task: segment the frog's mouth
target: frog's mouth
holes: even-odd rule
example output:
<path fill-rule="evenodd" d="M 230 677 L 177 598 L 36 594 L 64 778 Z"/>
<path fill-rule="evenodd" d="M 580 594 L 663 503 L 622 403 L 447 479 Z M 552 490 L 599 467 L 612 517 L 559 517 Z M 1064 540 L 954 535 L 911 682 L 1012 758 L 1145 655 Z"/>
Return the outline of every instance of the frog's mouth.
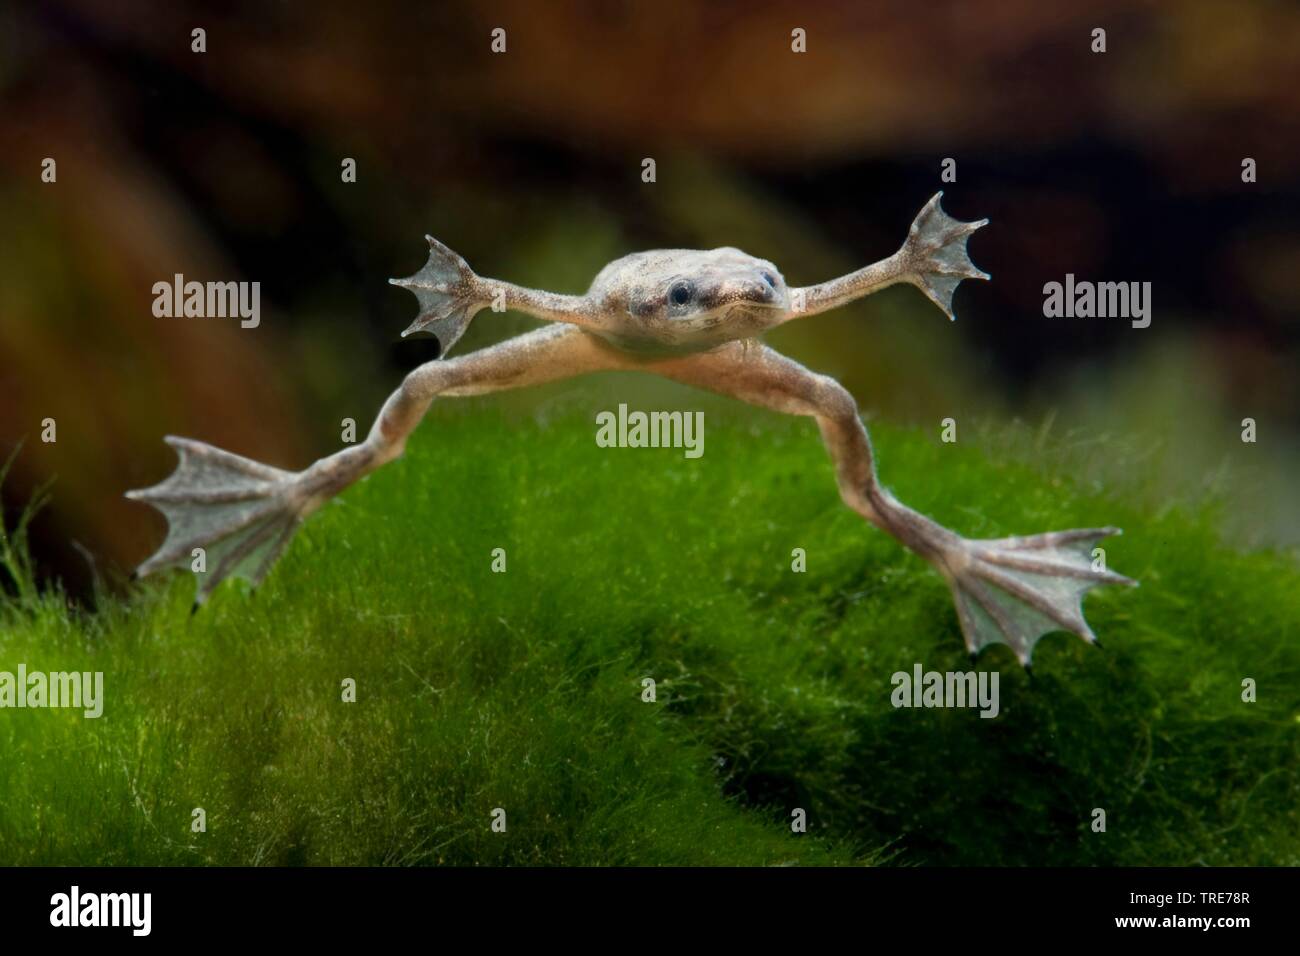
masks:
<path fill-rule="evenodd" d="M 773 297 L 757 301 L 751 300 L 741 300 L 734 303 L 721 314 L 722 321 L 740 318 L 744 316 L 755 316 L 770 312 L 784 312 L 787 308 L 786 303 Z"/>
<path fill-rule="evenodd" d="M 760 321 L 765 314 L 780 312 L 780 306 L 774 304 L 745 302 L 741 301 L 732 304 L 722 309 L 672 320 L 672 324 L 678 328 L 693 331 L 706 331 L 721 327 L 752 323 L 756 320 Z"/>

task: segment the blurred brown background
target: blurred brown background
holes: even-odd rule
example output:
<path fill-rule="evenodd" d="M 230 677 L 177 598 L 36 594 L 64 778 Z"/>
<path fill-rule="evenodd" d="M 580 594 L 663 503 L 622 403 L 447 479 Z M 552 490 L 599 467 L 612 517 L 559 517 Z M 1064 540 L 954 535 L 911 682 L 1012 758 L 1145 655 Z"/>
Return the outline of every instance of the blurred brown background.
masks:
<path fill-rule="evenodd" d="M 939 187 L 953 216 L 994 220 L 972 243 L 973 256 L 995 281 L 959 290 L 955 327 L 912 290 L 895 290 L 772 335 L 773 345 L 845 381 L 869 411 L 937 427 L 940 416 L 1045 422 L 1086 444 L 1096 479 L 1122 483 L 1124 470 L 1155 473 L 1170 495 L 1225 481 L 1233 493 L 1229 524 L 1244 542 L 1300 542 L 1295 496 L 1300 348 L 1300 5 L 1278 2 L 1015 2 L 330 4 L 77 2 L 27 4 L 0 14 L 0 453 L 26 441 L 2 496 L 10 519 L 40 483 L 55 478 L 53 503 L 33 528 L 41 570 L 84 595 L 92 570 L 118 574 L 158 543 L 161 521 L 120 493 L 159 480 L 173 464 L 161 434 L 185 434 L 295 469 L 338 446 L 340 418 L 355 417 L 362 432 L 403 371 L 432 355 L 429 343 L 397 341 L 415 301 L 384 281 L 419 268 L 428 231 L 462 253 L 481 274 L 577 293 L 608 259 L 643 247 L 736 245 L 777 262 L 793 284 L 816 282 L 893 252 L 916 210 Z M 1153 282 L 1153 326 L 1139 331 L 1120 319 L 1044 319 L 1041 286 L 1070 272 L 1080 279 Z M 152 284 L 179 272 L 191 279 L 261 281 L 262 326 L 243 330 L 235 320 L 154 318 Z M 467 351 L 530 327 L 528 318 L 483 313 L 456 351 Z M 1240 419 L 1259 421 L 1259 444 L 1240 444 Z M 57 159 L 57 184 L 40 182 L 42 158 Z M 940 183 L 942 158 L 957 159 L 957 183 Z M 340 182 L 342 158 L 357 159 L 358 182 Z M 1090 52 L 1092 28 L 1107 29 L 1107 53 Z M 1241 160 L 1256 158 L 1259 182 L 1242 183 Z M 807 54 L 790 52 L 793 28 L 807 30 Z M 490 52 L 492 28 L 506 29 L 507 53 Z M 641 182 L 642 158 L 656 158 L 658 182 Z M 57 443 L 39 441 L 44 418 L 57 420 Z M 207 53 L 191 52 L 193 28 L 206 29 Z"/>

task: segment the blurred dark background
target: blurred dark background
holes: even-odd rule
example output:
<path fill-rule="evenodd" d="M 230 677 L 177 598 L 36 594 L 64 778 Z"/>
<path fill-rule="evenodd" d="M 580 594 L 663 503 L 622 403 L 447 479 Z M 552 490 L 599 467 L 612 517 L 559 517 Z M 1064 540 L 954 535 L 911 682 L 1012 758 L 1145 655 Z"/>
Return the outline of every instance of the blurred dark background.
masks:
<path fill-rule="evenodd" d="M 971 242 L 974 259 L 995 281 L 961 286 L 952 326 L 913 289 L 898 289 L 772 334 L 771 344 L 844 381 L 870 413 L 937 428 L 941 416 L 1023 422 L 1077 442 L 1082 475 L 1121 487 L 1138 472 L 1172 498 L 1212 487 L 1228 500 L 1227 527 L 1245 543 L 1296 545 L 1300 330 L 1300 4 L 1276 2 L 827 2 L 370 4 L 66 2 L 5 7 L 0 27 L 0 453 L 24 443 L 2 495 L 8 519 L 50 478 L 54 500 L 32 529 L 40 570 L 84 597 L 94 573 L 119 574 L 158 544 L 162 520 L 120 493 L 161 479 L 174 463 L 161 435 L 186 434 L 283 467 L 299 468 L 339 446 L 340 419 L 353 416 L 361 433 L 403 372 L 436 353 L 430 341 L 399 341 L 415 300 L 384 282 L 422 265 L 426 231 L 462 253 L 480 274 L 577 293 L 610 258 L 647 247 L 735 245 L 779 263 L 792 285 L 820 281 L 893 252 L 918 208 L 940 187 L 954 217 L 994 221 Z M 243 330 L 235 319 L 155 319 L 151 286 L 180 272 L 188 279 L 261 281 L 262 326 Z M 1152 282 L 1153 325 L 1134 330 L 1125 319 L 1044 319 L 1042 285 L 1070 273 L 1083 280 Z M 480 347 L 533 326 L 525 316 L 482 313 L 455 352 Z M 1242 418 L 1257 419 L 1259 443 L 1240 443 Z M 57 159 L 57 184 L 41 183 L 42 158 Z M 1242 183 L 1242 158 L 1258 161 L 1258 183 Z M 793 28 L 807 30 L 807 54 L 790 52 Z M 57 420 L 57 443 L 40 442 L 42 419 Z M 657 183 L 641 182 L 642 158 L 656 158 Z M 1107 53 L 1090 52 L 1094 27 L 1107 30 Z M 957 160 L 956 183 L 939 181 L 944 157 Z M 357 160 L 357 183 L 340 181 L 344 157 Z M 494 27 L 506 29 L 507 52 L 489 50 Z M 193 28 L 206 29 L 207 53 L 191 52 Z"/>

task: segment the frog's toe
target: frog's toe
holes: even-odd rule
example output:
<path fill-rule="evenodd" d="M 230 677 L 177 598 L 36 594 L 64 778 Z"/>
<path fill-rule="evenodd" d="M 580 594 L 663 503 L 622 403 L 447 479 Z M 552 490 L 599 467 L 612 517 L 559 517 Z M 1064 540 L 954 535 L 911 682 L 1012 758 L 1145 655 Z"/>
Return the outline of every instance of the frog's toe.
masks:
<path fill-rule="evenodd" d="M 958 284 L 964 279 L 990 279 L 989 275 L 974 265 L 967 250 L 967 241 L 970 235 L 988 223 L 987 219 L 971 222 L 961 222 L 947 215 L 940 206 L 942 191 L 930 199 L 914 220 L 900 254 L 903 258 L 907 278 L 951 318 L 955 319 L 952 309 L 952 299 Z"/>

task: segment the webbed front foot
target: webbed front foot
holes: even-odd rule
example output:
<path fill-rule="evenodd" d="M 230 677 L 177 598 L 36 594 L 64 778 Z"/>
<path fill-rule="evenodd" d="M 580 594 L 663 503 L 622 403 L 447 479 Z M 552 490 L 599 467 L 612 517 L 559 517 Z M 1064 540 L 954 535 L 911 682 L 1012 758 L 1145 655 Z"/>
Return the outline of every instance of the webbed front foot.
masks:
<path fill-rule="evenodd" d="M 1116 528 L 1093 528 L 990 540 L 958 539 L 943 546 L 933 561 L 949 580 L 967 648 L 973 654 L 991 643 L 1007 643 L 1022 664 L 1028 667 L 1035 643 L 1046 633 L 1065 629 L 1096 645 L 1097 638 L 1083 617 L 1081 600 L 1090 588 L 1106 584 L 1137 585 L 1136 581 L 1095 565 L 1093 551 L 1098 540 L 1121 532 Z"/>
<path fill-rule="evenodd" d="M 444 356 L 461 337 L 473 318 L 487 303 L 481 299 L 483 293 L 481 281 L 462 257 L 431 236 L 425 236 L 430 252 L 425 265 L 415 275 L 401 279 L 390 279 L 389 283 L 411 290 L 419 302 L 420 314 L 402 333 L 403 337 L 422 331 L 431 333 L 438 339 L 440 356 Z"/>
<path fill-rule="evenodd" d="M 967 252 L 967 240 L 972 233 L 988 223 L 988 219 L 971 222 L 960 222 L 947 215 L 940 206 L 941 191 L 928 201 L 911 224 L 908 237 L 898 254 L 904 280 L 914 284 L 953 320 L 952 300 L 955 289 L 962 279 L 990 279 L 989 275 L 975 267 Z"/>

